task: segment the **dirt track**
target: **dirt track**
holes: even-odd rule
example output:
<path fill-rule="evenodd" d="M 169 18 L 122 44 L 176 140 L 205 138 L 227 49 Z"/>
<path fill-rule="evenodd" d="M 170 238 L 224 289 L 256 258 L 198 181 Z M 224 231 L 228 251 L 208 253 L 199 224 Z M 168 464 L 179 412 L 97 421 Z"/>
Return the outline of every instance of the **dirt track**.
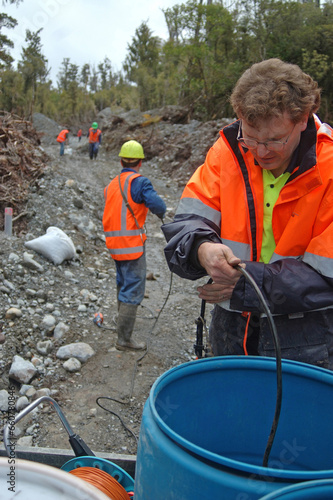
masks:
<path fill-rule="evenodd" d="M 61 222 L 61 228 L 70 234 L 75 246 L 83 248 L 79 263 L 69 262 L 55 269 L 54 264 L 46 263 L 52 275 L 52 297 L 62 297 L 69 295 L 71 285 L 64 282 L 62 270 L 67 269 L 74 273 L 75 289 L 80 290 L 87 288 L 98 297 L 97 303 L 82 315 L 64 305 L 64 319 L 70 330 L 62 339 L 55 342 L 55 349 L 52 354 L 55 370 L 54 375 L 41 376 L 32 383 L 36 388 L 47 387 L 54 391 L 55 397 L 72 427 L 94 451 L 130 454 L 135 454 L 143 406 L 157 377 L 170 368 L 193 359 L 196 328 L 195 321 L 200 313 L 201 302 L 198 298 L 196 289 L 200 282 L 188 282 L 170 274 L 165 261 L 163 251 L 165 241 L 160 228 L 160 220 L 149 213 L 147 220 L 147 271 L 146 296 L 138 313 L 135 331 L 138 338 L 147 340 L 149 347 L 145 354 L 116 351 L 114 346 L 116 337 L 114 320 L 116 313 L 115 269 L 102 240 L 101 219 L 103 208 L 103 188 L 120 169 L 118 157 L 105 152 L 102 147 L 97 162 L 89 160 L 84 139 L 80 145 L 72 138 L 72 154 L 59 158 L 58 146 L 45 146 L 52 159 L 41 187 L 42 193 L 32 194 L 30 206 L 35 208 L 35 216 L 31 217 L 28 230 L 35 236 L 41 235 L 48 226 Z M 34 417 L 33 421 L 35 425 L 34 446 L 68 449 L 68 437 L 55 411 L 46 404 Z M 95 355 L 86 362 L 78 373 L 67 373 L 55 356 L 56 347 L 78 341 L 86 342 L 94 349 Z M 142 174 L 150 178 L 156 190 L 165 199 L 170 215 L 175 210 L 181 191 L 151 161 L 145 163 L 141 170 Z M 27 319 L 17 319 L 9 329 L 8 322 L 4 322 L 4 332 L 7 338 L 3 350 L 10 338 L 16 338 L 15 348 L 17 354 L 25 353 Z M 77 211 L 88 216 L 97 228 L 97 234 L 87 235 L 77 230 L 73 217 Z M 82 200 L 83 208 L 77 209 L 71 203 L 64 184 L 70 179 L 76 182 L 78 197 Z M 4 251 L 20 253 L 25 251 L 23 238 L 15 238 Z M 102 312 L 104 316 L 103 328 L 99 328 L 92 322 L 94 310 Z M 10 358 L 7 362 L 0 389 L 6 387 Z M 114 413 L 103 410 L 96 402 L 96 398 L 114 398 L 126 404 L 104 399 L 99 400 L 102 406 Z M 96 269 L 108 276 L 103 280 L 96 280 Z M 34 354 L 34 343 L 37 339 L 31 335 L 29 339 L 30 350 Z M 44 259 L 36 254 L 34 258 L 43 264 Z M 117 415 L 130 430 L 126 430 Z M 209 322 L 209 308 L 206 317 Z"/>

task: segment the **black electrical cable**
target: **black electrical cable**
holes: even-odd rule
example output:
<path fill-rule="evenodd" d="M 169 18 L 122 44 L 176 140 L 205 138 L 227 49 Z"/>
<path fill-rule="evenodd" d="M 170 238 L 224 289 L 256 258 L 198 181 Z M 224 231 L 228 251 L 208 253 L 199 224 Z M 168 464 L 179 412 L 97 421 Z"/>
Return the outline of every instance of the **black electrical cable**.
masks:
<path fill-rule="evenodd" d="M 173 278 L 173 273 L 171 273 L 170 278 L 169 290 L 162 306 L 156 317 L 154 318 L 155 320 L 149 332 L 147 343 L 147 347 L 144 352 L 140 357 L 136 359 L 132 375 L 130 392 L 127 398 L 127 401 L 121 400 L 107 396 L 101 396 L 96 399 L 96 403 L 99 407 L 108 412 L 112 414 L 118 418 L 125 429 L 128 432 L 134 437 L 137 444 L 138 438 L 134 433 L 124 422 L 118 413 L 105 407 L 101 405 L 100 400 L 107 400 L 115 402 L 120 404 L 127 405 L 131 402 L 132 397 L 134 388 L 134 383 L 138 365 L 147 354 L 149 349 L 150 342 L 153 331 L 158 321 L 161 314 L 165 307 L 171 293 Z"/>
<path fill-rule="evenodd" d="M 276 361 L 277 389 L 275 413 L 270 433 L 266 447 L 263 460 L 263 467 L 268 467 L 268 461 L 274 440 L 278 425 L 281 410 L 282 400 L 282 372 L 281 351 L 280 344 L 274 320 L 266 301 L 259 287 L 252 277 L 244 268 L 237 264 L 236 269 L 240 271 L 248 282 L 250 283 L 255 291 L 268 319 L 274 342 L 275 347 Z"/>
<path fill-rule="evenodd" d="M 114 401 L 121 404 L 128 404 L 128 402 L 118 400 L 113 398 L 100 396 L 96 399 L 96 403 L 99 407 L 117 417 L 127 432 L 131 434 L 134 438 L 136 442 L 136 444 L 138 443 L 138 439 L 134 432 L 128 427 L 120 416 L 119 414 L 114 411 L 104 407 L 99 401 L 103 399 Z"/>
<path fill-rule="evenodd" d="M 204 345 L 203 340 L 203 330 L 206 325 L 205 318 L 205 312 L 206 300 L 202 298 L 200 315 L 197 319 L 196 322 L 197 326 L 196 337 L 196 342 L 193 347 L 194 347 L 195 353 L 198 359 L 200 359 L 203 357 L 203 353 L 207 354 L 207 346 Z M 210 284 L 214 281 L 211 277 L 206 284 Z"/>

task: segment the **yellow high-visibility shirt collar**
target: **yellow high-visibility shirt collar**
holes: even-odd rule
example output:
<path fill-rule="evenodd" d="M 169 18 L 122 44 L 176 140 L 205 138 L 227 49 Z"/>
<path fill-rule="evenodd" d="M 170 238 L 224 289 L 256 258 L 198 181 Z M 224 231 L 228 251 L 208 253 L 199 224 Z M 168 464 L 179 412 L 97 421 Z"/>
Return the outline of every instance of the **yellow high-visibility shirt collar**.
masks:
<path fill-rule="evenodd" d="M 287 171 L 276 178 L 271 171 L 264 169 L 263 170 L 264 205 L 263 216 L 263 230 L 262 245 L 260 259 L 261 262 L 268 263 L 274 252 L 276 247 L 276 243 L 274 238 L 272 226 L 272 219 L 273 209 L 281 190 L 287 181 L 291 174 Z"/>

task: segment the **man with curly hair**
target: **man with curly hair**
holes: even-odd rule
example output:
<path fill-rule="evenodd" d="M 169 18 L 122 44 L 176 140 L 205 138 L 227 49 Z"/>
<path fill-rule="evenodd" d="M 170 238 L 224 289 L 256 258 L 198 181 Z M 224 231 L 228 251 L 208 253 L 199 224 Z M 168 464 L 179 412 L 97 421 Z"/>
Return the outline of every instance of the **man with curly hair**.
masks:
<path fill-rule="evenodd" d="M 276 59 L 269 59 L 253 65 L 240 77 L 231 95 L 231 103 L 238 119 L 221 130 L 219 138 L 209 151 L 204 164 L 197 169 L 185 187 L 173 222 L 162 226 L 167 242 L 165 253 L 170 269 L 181 277 L 193 280 L 209 275 L 213 282 L 198 287 L 199 297 L 215 305 L 210 326 L 210 340 L 214 355 L 244 354 L 275 356 L 274 344 L 268 320 L 254 290 L 235 266 L 242 265 L 254 279 L 262 292 L 274 316 L 283 357 L 333 369 L 333 129 L 328 125 L 321 122 L 316 113 L 320 106 L 320 90 L 316 82 L 296 65 Z"/>

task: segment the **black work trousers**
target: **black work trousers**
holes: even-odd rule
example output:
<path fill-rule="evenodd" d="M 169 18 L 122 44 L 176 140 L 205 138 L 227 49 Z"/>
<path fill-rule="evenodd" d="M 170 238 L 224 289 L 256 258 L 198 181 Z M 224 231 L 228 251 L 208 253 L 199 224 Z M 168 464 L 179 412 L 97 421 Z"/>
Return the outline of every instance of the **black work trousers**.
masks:
<path fill-rule="evenodd" d="M 322 311 L 312 311 L 293 316 L 279 315 L 273 317 L 277 331 L 283 359 L 290 359 L 315 365 L 333 370 L 333 308 Z M 209 332 L 211 345 L 214 356 L 229 355 L 244 355 L 243 341 L 246 329 L 247 318 L 240 313 L 226 310 L 217 305 L 213 309 Z M 275 348 L 273 334 L 267 317 L 252 312 L 248 328 L 246 347 L 249 355 L 255 355 L 275 357 Z"/>

